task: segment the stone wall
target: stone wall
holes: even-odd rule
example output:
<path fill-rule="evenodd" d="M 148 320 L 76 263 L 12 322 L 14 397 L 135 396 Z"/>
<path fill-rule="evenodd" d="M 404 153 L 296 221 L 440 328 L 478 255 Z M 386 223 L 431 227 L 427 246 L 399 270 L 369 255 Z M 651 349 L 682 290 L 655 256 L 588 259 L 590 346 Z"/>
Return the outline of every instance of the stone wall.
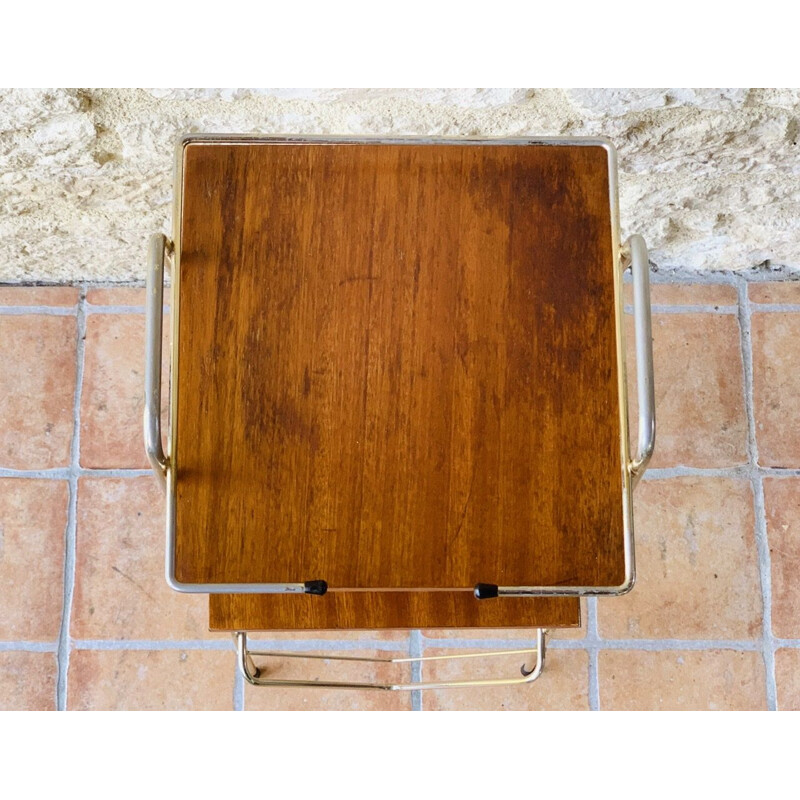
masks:
<path fill-rule="evenodd" d="M 579 89 L 283 90 L 277 89 L 55 90 L 0 90 L 0 282 L 132 281 L 144 278 L 145 241 L 152 231 L 170 229 L 172 151 L 177 137 L 188 132 L 332 133 L 460 136 L 601 135 L 610 138 L 619 149 L 622 233 L 642 232 L 648 240 L 655 268 L 683 272 L 760 269 L 800 270 L 800 159 L 798 155 L 800 89 Z"/>

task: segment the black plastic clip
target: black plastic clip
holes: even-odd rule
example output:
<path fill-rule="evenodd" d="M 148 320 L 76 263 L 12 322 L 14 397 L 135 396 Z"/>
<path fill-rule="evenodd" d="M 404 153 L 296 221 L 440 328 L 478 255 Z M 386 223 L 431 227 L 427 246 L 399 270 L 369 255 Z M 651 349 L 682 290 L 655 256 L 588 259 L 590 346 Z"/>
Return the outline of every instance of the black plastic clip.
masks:
<path fill-rule="evenodd" d="M 477 583 L 474 588 L 474 596 L 479 600 L 495 598 L 499 597 L 499 588 L 496 584 L 482 583 Z"/>
<path fill-rule="evenodd" d="M 326 594 L 328 587 L 327 582 L 323 580 L 313 580 L 304 582 L 304 593 L 308 594 L 321 596 Z"/>

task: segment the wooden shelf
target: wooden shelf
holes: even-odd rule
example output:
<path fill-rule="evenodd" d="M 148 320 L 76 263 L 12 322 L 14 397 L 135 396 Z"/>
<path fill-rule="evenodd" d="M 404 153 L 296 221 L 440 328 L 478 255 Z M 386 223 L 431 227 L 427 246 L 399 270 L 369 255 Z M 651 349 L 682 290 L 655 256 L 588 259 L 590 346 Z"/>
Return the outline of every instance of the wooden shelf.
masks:
<path fill-rule="evenodd" d="M 480 601 L 468 592 L 337 592 L 318 597 L 306 595 L 258 594 L 214 594 L 209 597 L 210 629 L 237 631 L 364 630 L 442 628 L 558 628 L 579 627 L 581 623 L 579 598 L 505 598 L 492 601 Z"/>

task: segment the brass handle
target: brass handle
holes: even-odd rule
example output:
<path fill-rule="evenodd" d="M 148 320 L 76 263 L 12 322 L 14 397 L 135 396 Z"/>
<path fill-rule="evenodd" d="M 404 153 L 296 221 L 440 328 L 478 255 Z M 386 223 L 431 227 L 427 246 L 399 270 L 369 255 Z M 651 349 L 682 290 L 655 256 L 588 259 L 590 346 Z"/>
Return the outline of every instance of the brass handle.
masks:
<path fill-rule="evenodd" d="M 531 683 L 540 677 L 544 664 L 545 646 L 545 629 L 536 629 L 536 648 L 493 652 L 461 654 L 443 656 L 382 658 L 346 656 L 325 653 L 321 655 L 300 653 L 248 650 L 246 632 L 235 633 L 239 669 L 245 679 L 252 685 L 270 687 L 296 687 L 350 689 L 368 689 L 390 691 L 403 691 L 468 687 L 483 687 Z M 535 660 L 529 669 L 524 663 L 520 670 L 520 677 L 479 678 L 466 680 L 407 683 L 370 683 L 366 682 L 298 679 L 279 679 L 269 677 L 267 669 L 256 665 L 253 657 L 266 658 L 317 659 L 327 661 L 383 663 L 394 664 L 459 659 L 486 658 L 514 654 L 528 656 L 535 655 Z"/>
<path fill-rule="evenodd" d="M 638 418 L 638 439 L 636 455 L 628 464 L 629 471 L 635 485 L 644 473 L 654 451 L 656 430 L 653 355 L 648 251 L 644 239 L 638 235 L 633 235 L 627 241 L 624 255 L 629 258 L 633 280 L 634 308 L 634 326 L 637 372 Z"/>
<path fill-rule="evenodd" d="M 172 251 L 172 244 L 166 236 L 160 233 L 152 236 L 150 240 L 148 267 L 146 279 L 145 354 L 145 373 L 144 436 L 146 454 L 162 487 L 166 492 L 166 478 L 169 461 L 163 450 L 161 431 L 161 384 L 164 268 L 166 256 Z"/>

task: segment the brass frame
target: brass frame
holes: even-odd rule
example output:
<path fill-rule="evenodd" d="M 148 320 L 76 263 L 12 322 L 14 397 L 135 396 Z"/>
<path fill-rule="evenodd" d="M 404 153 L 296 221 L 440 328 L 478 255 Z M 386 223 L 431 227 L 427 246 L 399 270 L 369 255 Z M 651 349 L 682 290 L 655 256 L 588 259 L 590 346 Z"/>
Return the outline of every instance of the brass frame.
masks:
<path fill-rule="evenodd" d="M 148 455 L 165 488 L 167 499 L 166 526 L 167 530 L 166 581 L 175 591 L 195 593 L 295 593 L 303 590 L 301 583 L 237 583 L 187 584 L 176 580 L 174 567 L 175 521 L 175 484 L 177 468 L 177 427 L 180 296 L 180 247 L 182 238 L 183 166 L 185 148 L 194 143 L 232 145 L 259 142 L 278 144 L 310 143 L 327 144 L 412 144 L 600 146 L 608 153 L 609 192 L 613 262 L 616 266 L 614 280 L 616 343 L 617 351 L 624 551 L 624 580 L 619 586 L 518 586 L 498 587 L 498 596 L 597 596 L 626 594 L 635 582 L 634 530 L 631 491 L 646 467 L 655 442 L 655 416 L 652 373 L 652 350 L 650 340 L 649 285 L 646 247 L 641 237 L 632 237 L 623 252 L 619 240 L 619 214 L 616 152 L 610 141 L 599 138 L 539 138 L 457 139 L 418 137 L 341 137 L 233 135 L 186 135 L 179 141 L 175 155 L 175 207 L 172 242 L 159 233 L 152 239 L 147 298 L 149 320 L 146 357 L 145 439 Z M 630 258 L 634 269 L 635 317 L 640 404 L 639 449 L 636 458 L 632 460 L 629 446 L 628 403 L 623 337 L 622 275 L 625 267 L 623 258 Z M 161 357 L 160 323 L 153 322 L 153 309 L 162 307 L 163 255 L 167 251 L 173 258 L 171 301 L 170 430 L 165 454 L 160 449 L 160 389 L 154 390 L 160 379 Z"/>
<path fill-rule="evenodd" d="M 252 651 L 247 649 L 247 634 L 239 631 L 235 635 L 239 669 L 246 680 L 254 686 L 385 690 L 396 691 L 473 687 L 487 687 L 507 685 L 528 684 L 538 679 L 542 673 L 545 657 L 545 630 L 536 629 L 536 648 L 488 652 L 419 657 L 376 658 L 323 654 L 292 653 L 277 651 Z M 470 680 L 409 683 L 379 683 L 285 679 L 266 678 L 267 667 L 257 667 L 252 657 L 269 657 L 350 662 L 389 663 L 393 664 L 490 657 L 519 654 L 529 655 L 536 653 L 536 660 L 532 669 L 528 670 L 524 663 L 520 669 L 521 678 L 474 679 Z"/>

